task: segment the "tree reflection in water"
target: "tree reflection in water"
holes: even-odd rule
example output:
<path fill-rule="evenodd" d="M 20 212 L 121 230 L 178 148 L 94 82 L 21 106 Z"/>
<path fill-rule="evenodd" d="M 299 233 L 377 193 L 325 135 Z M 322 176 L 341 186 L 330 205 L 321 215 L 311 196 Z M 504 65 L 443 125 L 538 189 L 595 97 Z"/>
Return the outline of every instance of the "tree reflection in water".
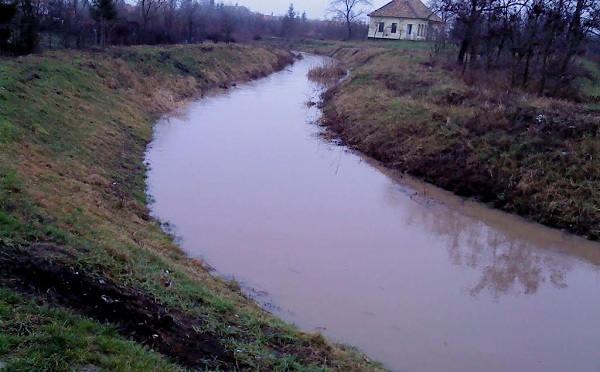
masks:
<path fill-rule="evenodd" d="M 468 292 L 473 296 L 477 297 L 486 290 L 496 299 L 506 295 L 531 295 L 536 293 L 545 282 L 559 289 L 567 287 L 566 277 L 573 265 L 574 258 L 558 251 L 561 242 L 557 240 L 555 245 L 548 245 L 547 241 L 537 242 L 535 236 L 516 237 L 510 230 L 511 226 L 503 224 L 499 227 L 491 227 L 475 218 L 466 216 L 445 206 L 440 202 L 427 198 L 422 192 L 418 193 L 390 181 L 385 197 L 387 202 L 408 210 L 404 214 L 407 225 L 423 225 L 445 245 L 452 264 L 465 266 L 480 272 L 479 282 L 472 286 Z M 543 234 L 546 230 L 541 227 L 527 226 L 531 234 Z M 527 223 L 515 217 L 513 223 L 515 229 L 522 229 L 522 225 Z M 406 200 L 407 193 L 415 206 L 410 205 Z M 498 213 L 493 210 L 488 213 Z"/>
<path fill-rule="evenodd" d="M 566 288 L 566 275 L 570 267 L 568 263 L 555 255 L 541 251 L 522 241 L 512 241 L 506 240 L 496 245 L 490 245 L 481 251 L 485 253 L 479 257 L 477 262 L 479 266 L 473 267 L 481 270 L 481 279 L 469 292 L 476 297 L 486 288 L 497 298 L 502 295 L 523 293 L 528 294 L 535 294 L 543 283 L 549 282 L 557 288 Z M 460 262 L 460 257 L 463 253 L 458 245 L 453 244 L 449 248 L 449 253 L 454 262 Z M 470 248 L 464 247 L 465 252 Z M 493 232 L 496 236 L 500 234 Z"/>

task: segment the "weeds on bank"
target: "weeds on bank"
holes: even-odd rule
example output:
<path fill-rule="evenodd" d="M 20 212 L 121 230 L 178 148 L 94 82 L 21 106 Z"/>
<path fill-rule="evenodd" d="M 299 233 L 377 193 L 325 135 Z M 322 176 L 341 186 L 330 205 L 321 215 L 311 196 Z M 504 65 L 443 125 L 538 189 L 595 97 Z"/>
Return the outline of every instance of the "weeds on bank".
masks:
<path fill-rule="evenodd" d="M 586 104 L 538 96 L 512 89 L 500 75 L 481 76 L 474 74 L 463 75 L 442 58 L 432 62 L 429 53 L 409 50 L 394 50 L 366 45 L 346 45 L 337 43 L 329 46 L 328 53 L 353 65 L 351 76 L 340 86 L 325 94 L 325 123 L 351 145 L 391 167 L 407 172 L 463 196 L 471 196 L 507 211 L 519 214 L 550 226 L 561 228 L 595 239 L 600 238 L 600 180 L 597 175 L 600 164 L 600 115 Z M 590 79 L 582 92 L 589 96 L 595 91 Z"/>
<path fill-rule="evenodd" d="M 339 79 L 346 75 L 346 71 L 336 62 L 329 62 L 322 65 L 312 67 L 308 73 L 308 78 L 314 81 L 327 81 Z"/>
<path fill-rule="evenodd" d="M 0 123 L 0 245 L 19 248 L 45 242 L 57 247 L 53 252 L 35 252 L 51 261 L 147 294 L 167 308 L 177 309 L 202 320 L 202 331 L 215 334 L 241 365 L 266 370 L 293 368 L 309 370 L 332 369 L 352 370 L 379 369 L 378 365 L 365 363 L 361 357 L 339 346 L 325 343 L 317 336 L 302 333 L 267 314 L 228 283 L 211 275 L 201 262 L 186 257 L 162 230 L 159 222 L 151 219 L 146 204 L 143 154 L 152 134 L 152 125 L 158 116 L 206 90 L 221 84 L 263 76 L 291 61 L 288 52 L 243 46 L 191 46 L 114 48 L 104 53 L 58 52 L 0 61 L 0 99 L 3 103 Z M 36 337 L 18 333 L 24 327 L 3 317 L 0 335 L 0 360 L 11 366 L 50 363 L 60 357 L 59 366 L 91 365 L 111 369 L 127 364 L 143 370 L 149 362 L 171 371 L 177 368 L 142 347 L 113 334 L 111 330 L 61 311 L 51 311 L 41 306 L 37 314 L 33 305 L 8 291 L 0 292 L 0 302 L 19 304 L 11 314 L 35 319 L 44 316 L 44 326 L 35 328 Z M 59 344 L 67 349 L 64 353 L 44 352 L 43 340 L 50 340 L 48 347 Z M 52 341 L 57 326 L 68 340 Z M 68 352 L 78 348 L 85 352 L 80 356 Z M 23 346 L 11 352 L 17 342 Z"/>
<path fill-rule="evenodd" d="M 590 108 L 600 111 L 600 61 L 584 59 L 585 60 L 581 60 L 581 65 L 585 72 L 583 77 L 578 80 L 580 88 L 585 100 L 589 102 Z"/>
<path fill-rule="evenodd" d="M 0 289 L 0 359 L 3 365 L 1 371 L 70 371 L 76 369 L 96 370 L 101 368 L 106 370 L 159 371 L 177 371 L 181 369 L 175 365 L 171 364 L 159 355 L 140 345 L 127 340 L 118 334 L 114 328 L 91 321 L 58 309 L 52 309 L 37 302 L 27 300 L 7 290 Z"/>

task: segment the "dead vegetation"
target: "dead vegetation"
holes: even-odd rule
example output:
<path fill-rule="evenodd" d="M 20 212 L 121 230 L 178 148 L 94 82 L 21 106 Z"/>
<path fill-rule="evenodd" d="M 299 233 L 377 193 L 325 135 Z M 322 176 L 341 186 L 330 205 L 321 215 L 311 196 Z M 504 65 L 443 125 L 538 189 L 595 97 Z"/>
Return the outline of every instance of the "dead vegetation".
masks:
<path fill-rule="evenodd" d="M 330 49 L 330 54 L 353 65 L 352 75 L 343 84 L 325 93 L 324 123 L 350 145 L 391 167 L 411 174 L 462 196 L 472 197 L 506 211 L 518 214 L 541 223 L 595 239 L 600 238 L 600 158 L 600 115 L 592 107 L 577 102 L 543 97 L 507 87 L 500 76 L 478 77 L 443 68 L 444 63 L 432 64 L 427 52 L 384 50 L 374 48 L 336 45 Z"/>
<path fill-rule="evenodd" d="M 61 372 L 80 367 L 113 370 L 175 370 L 197 368 L 233 370 L 336 369 L 351 371 L 378 369 L 378 365 L 365 363 L 357 353 L 325 341 L 321 336 L 303 333 L 266 313 L 228 282 L 210 275 L 202 263 L 187 257 L 161 229 L 161 223 L 149 217 L 143 156 L 157 117 L 209 89 L 263 76 L 290 63 L 294 58 L 288 51 L 236 45 L 215 45 L 207 48 L 195 46 L 113 48 L 103 53 L 62 51 L 0 62 L 0 101 L 4 102 L 0 118 L 0 278 L 0 364 L 11 370 L 43 370 L 48 365 Z M 21 319 L 43 317 L 45 321 L 27 326 L 34 331 L 24 333 Z"/>
<path fill-rule="evenodd" d="M 338 80 L 342 77 L 346 75 L 346 70 L 339 65 L 339 63 L 333 61 L 329 61 L 321 65 L 315 66 L 310 69 L 308 73 L 308 78 L 313 81 L 320 82 L 328 82 L 334 80 Z"/>

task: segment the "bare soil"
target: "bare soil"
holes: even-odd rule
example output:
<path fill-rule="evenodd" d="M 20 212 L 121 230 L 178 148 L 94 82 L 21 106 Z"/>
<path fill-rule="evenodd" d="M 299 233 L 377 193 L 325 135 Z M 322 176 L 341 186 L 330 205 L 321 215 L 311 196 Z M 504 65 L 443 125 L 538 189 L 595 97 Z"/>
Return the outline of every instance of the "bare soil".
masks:
<path fill-rule="evenodd" d="M 50 244 L 37 244 L 25 248 L 13 249 L 0 245 L 0 283 L 4 286 L 35 297 L 42 298 L 48 303 L 64 307 L 101 322 L 113 324 L 122 335 L 167 356 L 180 365 L 193 368 L 220 368 L 226 370 L 232 370 L 236 364 L 232 353 L 227 350 L 215 335 L 195 330 L 202 328 L 202 321 L 185 314 L 179 310 L 167 308 L 156 302 L 152 296 L 139 289 L 119 285 L 87 272 L 76 270 L 63 264 L 59 256 L 60 249 Z"/>

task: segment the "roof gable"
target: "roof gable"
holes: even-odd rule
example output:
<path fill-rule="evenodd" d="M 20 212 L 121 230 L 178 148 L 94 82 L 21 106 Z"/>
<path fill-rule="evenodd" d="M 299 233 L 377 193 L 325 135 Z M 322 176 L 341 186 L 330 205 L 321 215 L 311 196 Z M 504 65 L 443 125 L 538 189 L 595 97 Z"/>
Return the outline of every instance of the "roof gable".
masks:
<path fill-rule="evenodd" d="M 380 8 L 367 15 L 370 17 L 383 17 L 406 18 L 425 19 L 436 22 L 441 22 L 443 21 L 424 4 L 419 0 L 392 0 L 392 1 Z"/>

